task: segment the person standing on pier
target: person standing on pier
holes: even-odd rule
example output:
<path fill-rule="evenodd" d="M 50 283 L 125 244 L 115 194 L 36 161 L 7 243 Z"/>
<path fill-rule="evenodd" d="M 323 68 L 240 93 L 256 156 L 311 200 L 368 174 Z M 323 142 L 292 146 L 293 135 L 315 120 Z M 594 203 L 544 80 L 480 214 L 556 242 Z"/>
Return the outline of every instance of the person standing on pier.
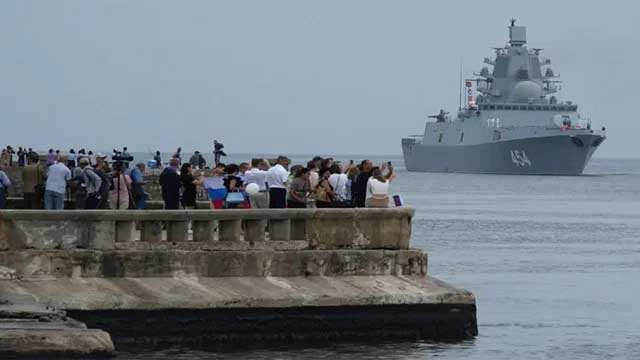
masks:
<path fill-rule="evenodd" d="M 64 198 L 67 186 L 67 182 L 71 179 L 71 172 L 68 167 L 64 163 L 64 159 L 62 156 L 58 156 L 57 160 L 58 161 L 48 167 L 47 172 L 47 177 L 44 200 L 46 210 L 64 210 Z"/>
<path fill-rule="evenodd" d="M 370 160 L 363 160 L 359 167 L 359 171 L 360 171 L 353 182 L 351 187 L 354 206 L 362 208 L 366 206 L 367 188 L 368 181 L 371 175 L 372 163 Z"/>
<path fill-rule="evenodd" d="M 100 191 L 102 187 L 102 178 L 89 166 L 90 160 L 86 157 L 82 157 L 79 161 L 80 176 L 82 176 L 85 193 L 84 209 L 97 209 L 101 198 Z M 76 204 L 77 208 L 80 209 L 80 204 Z"/>
<path fill-rule="evenodd" d="M 74 149 L 70 149 L 68 154 L 67 157 L 67 167 L 69 167 L 71 169 L 75 168 L 77 163 L 77 155 Z"/>
<path fill-rule="evenodd" d="M 42 209 L 42 203 L 44 195 L 43 187 L 44 181 L 44 170 L 40 168 L 38 156 L 33 154 L 28 157 L 28 164 L 24 167 L 22 172 L 24 207 L 26 209 Z"/>
<path fill-rule="evenodd" d="M 192 167 L 192 169 L 204 169 L 206 165 L 206 161 L 203 156 L 199 151 L 195 151 L 193 155 L 191 157 L 189 161 Z"/>
<path fill-rule="evenodd" d="M 26 164 L 26 157 L 27 153 L 26 152 L 26 148 L 19 147 L 18 150 L 17 154 L 18 158 L 18 166 L 20 167 L 24 167 Z"/>
<path fill-rule="evenodd" d="M 198 179 L 197 184 L 204 188 L 207 193 L 210 200 L 210 205 L 211 209 L 224 209 L 225 198 L 227 194 L 227 190 L 224 184 L 225 180 L 225 164 L 219 162 L 214 169 L 213 176 L 202 176 Z"/>
<path fill-rule="evenodd" d="M 270 168 L 267 175 L 267 182 L 269 190 L 269 194 L 270 208 L 286 208 L 287 204 L 287 194 L 286 192 L 289 173 L 287 169 L 290 161 L 287 157 L 282 155 L 277 158 L 277 164 Z"/>
<path fill-rule="evenodd" d="M 47 168 L 54 164 L 56 160 L 56 155 L 53 149 L 49 149 L 47 156 L 46 166 Z"/>
<path fill-rule="evenodd" d="M 164 201 L 164 208 L 168 210 L 178 210 L 180 205 L 180 196 L 181 180 L 177 171 L 180 164 L 180 159 L 175 157 L 169 161 L 169 166 L 162 171 L 159 177 L 162 193 L 162 197 Z"/>
<path fill-rule="evenodd" d="M 110 194 L 109 201 L 112 209 L 121 210 L 128 210 L 130 203 L 131 195 L 129 190 L 132 182 L 130 176 L 125 174 L 124 163 L 121 161 L 117 161 L 113 163 L 112 184 L 112 188 Z"/>
<path fill-rule="evenodd" d="M 383 171 L 382 167 L 373 167 L 371 171 L 371 175 L 368 180 L 366 191 L 366 207 L 371 208 L 388 208 L 390 197 L 388 192 L 389 188 L 389 184 L 395 177 L 395 173 L 393 167 L 389 164 L 386 175 L 383 175 Z"/>
<path fill-rule="evenodd" d="M 244 174 L 246 185 L 253 184 L 258 185 L 259 192 L 250 194 L 249 197 L 251 208 L 258 209 L 262 209 L 269 208 L 269 198 L 267 190 L 266 183 L 268 164 L 263 159 L 253 158 L 251 161 L 251 168 Z"/>
<path fill-rule="evenodd" d="M 135 208 L 141 210 L 146 209 L 146 200 L 147 196 L 144 189 L 145 182 L 144 179 L 144 173 L 146 168 L 144 163 L 138 163 L 130 172 L 130 176 L 132 180 L 132 185 L 131 190 L 133 199 L 135 203 Z"/>
<path fill-rule="evenodd" d="M 214 140 L 214 161 L 215 165 L 219 164 L 221 160 L 221 157 L 225 157 L 228 155 L 222 150 L 224 147 L 224 145 L 216 140 Z"/>
<path fill-rule="evenodd" d="M 182 192 L 181 204 L 184 209 L 196 209 L 197 207 L 196 197 L 197 193 L 196 188 L 196 181 L 193 175 L 192 167 L 193 169 L 192 163 L 185 163 L 181 165 L 180 173 L 180 177 L 183 191 Z"/>
<path fill-rule="evenodd" d="M 110 169 L 106 160 L 106 156 L 98 153 L 95 157 L 95 166 L 94 170 L 96 174 L 100 177 L 102 182 L 100 187 L 98 200 L 96 208 L 99 209 L 109 209 L 109 194 L 112 182 L 112 179 L 109 175 L 111 169 Z M 88 152 L 91 154 L 91 151 Z"/>
<path fill-rule="evenodd" d="M 8 167 L 9 165 L 11 155 L 8 151 L 7 149 L 3 148 L 1 153 L 0 156 L 0 167 Z"/>
<path fill-rule="evenodd" d="M 334 207 L 351 207 L 351 203 L 347 201 L 349 197 L 347 191 L 348 176 L 344 174 L 340 165 L 335 162 L 329 169 L 331 173 L 328 179 L 328 181 L 334 192 Z"/>
<path fill-rule="evenodd" d="M 178 159 L 178 166 L 180 166 L 182 158 L 181 157 L 181 151 L 182 151 L 181 147 L 178 147 L 175 153 L 173 154 L 172 158 L 174 159 Z"/>
<path fill-rule="evenodd" d="M 160 151 L 156 151 L 156 153 L 154 157 L 155 164 L 155 168 L 158 169 L 162 168 L 162 164 L 161 155 Z"/>
<path fill-rule="evenodd" d="M 7 205 L 7 190 L 10 185 L 11 187 L 11 182 L 9 178 L 3 170 L 5 165 L 1 164 L 0 165 L 0 209 L 5 209 Z"/>
<path fill-rule="evenodd" d="M 306 167 L 301 167 L 297 169 L 297 170 L 291 183 L 288 195 L 288 199 L 287 203 L 289 208 L 306 208 L 307 204 L 311 191 L 309 179 L 310 170 Z"/>

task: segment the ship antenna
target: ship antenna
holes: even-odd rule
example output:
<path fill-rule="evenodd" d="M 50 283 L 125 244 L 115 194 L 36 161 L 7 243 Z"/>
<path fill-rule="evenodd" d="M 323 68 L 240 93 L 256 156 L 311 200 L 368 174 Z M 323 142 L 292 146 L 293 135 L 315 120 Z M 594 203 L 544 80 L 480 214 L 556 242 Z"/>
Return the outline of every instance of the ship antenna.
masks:
<path fill-rule="evenodd" d="M 463 67 L 462 56 L 460 59 L 460 64 L 459 83 L 459 112 L 462 108 L 462 102 L 463 90 L 462 83 L 463 71 Z"/>

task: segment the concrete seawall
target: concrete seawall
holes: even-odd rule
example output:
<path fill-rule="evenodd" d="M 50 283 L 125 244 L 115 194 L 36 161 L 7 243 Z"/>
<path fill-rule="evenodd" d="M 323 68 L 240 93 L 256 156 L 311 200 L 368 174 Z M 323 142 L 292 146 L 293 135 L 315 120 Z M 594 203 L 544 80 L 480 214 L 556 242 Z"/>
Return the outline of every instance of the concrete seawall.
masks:
<path fill-rule="evenodd" d="M 212 342 L 277 341 L 295 339 L 370 339 L 374 337 L 413 339 L 461 339 L 477 335 L 475 299 L 472 294 L 428 276 L 426 253 L 410 248 L 412 209 L 288 209 L 284 210 L 100 211 L 60 211 L 0 210 L 0 265 L 15 271 L 10 279 L 0 281 L 0 297 L 24 296 L 40 305 L 62 310 L 75 319 L 110 333 L 116 345 L 139 341 L 182 342 Z"/>

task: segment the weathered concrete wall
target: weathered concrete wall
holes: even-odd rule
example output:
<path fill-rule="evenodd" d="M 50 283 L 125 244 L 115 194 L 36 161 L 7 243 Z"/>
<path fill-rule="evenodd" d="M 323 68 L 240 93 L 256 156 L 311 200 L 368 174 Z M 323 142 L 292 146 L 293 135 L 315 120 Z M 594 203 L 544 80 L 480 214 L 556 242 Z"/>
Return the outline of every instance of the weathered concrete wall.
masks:
<path fill-rule="evenodd" d="M 412 209 L 327 209 L 148 211 L 0 211 L 0 267 L 11 268 L 2 272 L 8 280 L 0 281 L 0 295 L 19 294 L 33 297 L 41 304 L 67 310 L 76 318 L 114 333 L 116 344 L 134 339 L 169 341 L 196 340 L 222 342 L 240 342 L 265 340 L 369 338 L 373 336 L 429 339 L 470 337 L 477 334 L 475 299 L 472 294 L 427 276 L 427 255 L 421 251 L 410 249 Z"/>
<path fill-rule="evenodd" d="M 403 276 L 426 275 L 427 263 L 426 255 L 417 250 L 388 251 L 356 250 L 345 250 L 341 251 L 323 250 L 259 251 L 255 250 L 243 251 L 148 251 L 42 250 L 0 252 L 0 265 L 15 268 L 17 277 L 30 278 L 41 276 L 72 277 L 170 277 L 179 274 L 207 277 L 311 276 L 391 275 Z"/>

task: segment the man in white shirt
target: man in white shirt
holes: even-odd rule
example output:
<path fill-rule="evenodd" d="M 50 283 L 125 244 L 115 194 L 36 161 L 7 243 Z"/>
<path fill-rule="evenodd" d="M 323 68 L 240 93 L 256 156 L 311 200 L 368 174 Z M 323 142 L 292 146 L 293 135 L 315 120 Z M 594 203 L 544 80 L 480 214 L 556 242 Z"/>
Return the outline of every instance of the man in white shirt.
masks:
<path fill-rule="evenodd" d="M 251 169 L 244 173 L 246 184 L 257 184 L 259 187 L 259 192 L 255 194 L 251 194 L 249 197 L 252 208 L 262 209 L 269 208 L 269 196 L 266 183 L 267 183 L 267 177 L 268 171 L 263 169 L 268 169 L 268 164 L 262 159 L 254 158 L 251 162 Z"/>
<path fill-rule="evenodd" d="M 44 200 L 45 200 L 45 209 L 50 210 L 64 210 L 64 198 L 67 186 L 67 182 L 71 179 L 71 173 L 67 166 L 64 163 L 64 159 L 61 155 L 57 157 L 57 162 L 49 167 L 47 171 L 47 177 Z"/>
<path fill-rule="evenodd" d="M 269 208 L 286 208 L 286 192 L 289 173 L 287 169 L 290 161 L 286 156 L 279 156 L 277 159 L 277 164 L 268 170 L 266 180 L 269 191 Z"/>

